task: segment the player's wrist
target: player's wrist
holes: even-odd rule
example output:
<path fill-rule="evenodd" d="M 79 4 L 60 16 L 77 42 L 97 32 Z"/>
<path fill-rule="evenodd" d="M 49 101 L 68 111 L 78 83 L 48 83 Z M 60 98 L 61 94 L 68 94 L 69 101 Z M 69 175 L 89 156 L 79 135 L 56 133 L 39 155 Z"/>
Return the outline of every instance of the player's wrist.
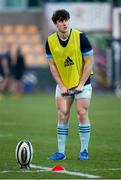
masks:
<path fill-rule="evenodd" d="M 58 84 L 59 88 L 61 89 L 65 87 L 63 84 Z"/>
<path fill-rule="evenodd" d="M 76 89 L 80 90 L 78 91 L 83 91 L 84 85 L 80 84 L 79 84 Z"/>

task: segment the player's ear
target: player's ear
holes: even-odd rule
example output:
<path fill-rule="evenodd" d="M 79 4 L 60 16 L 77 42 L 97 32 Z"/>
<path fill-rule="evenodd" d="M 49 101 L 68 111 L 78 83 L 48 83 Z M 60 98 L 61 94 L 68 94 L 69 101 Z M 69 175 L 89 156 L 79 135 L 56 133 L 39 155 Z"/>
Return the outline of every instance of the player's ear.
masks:
<path fill-rule="evenodd" d="M 54 23 L 54 24 L 56 27 L 57 28 L 58 28 L 57 23 Z"/>
<path fill-rule="evenodd" d="M 57 21 L 52 23 L 54 23 L 54 25 L 57 25 Z"/>

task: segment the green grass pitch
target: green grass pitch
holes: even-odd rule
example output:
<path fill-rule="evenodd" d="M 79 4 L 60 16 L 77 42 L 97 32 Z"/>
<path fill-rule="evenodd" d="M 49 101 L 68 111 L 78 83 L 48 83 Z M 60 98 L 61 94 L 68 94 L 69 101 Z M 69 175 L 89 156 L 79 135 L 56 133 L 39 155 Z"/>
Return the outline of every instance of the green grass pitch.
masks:
<path fill-rule="evenodd" d="M 55 106 L 54 98 L 54 94 L 44 93 L 32 95 L 27 95 L 20 98 L 14 98 L 7 96 L 2 100 L 0 102 L 0 179 L 69 179 L 80 178 L 84 179 L 84 177 L 75 176 L 71 175 L 55 173 L 51 172 L 40 172 L 34 168 L 29 171 L 25 170 L 26 171 L 21 170 L 15 158 L 15 149 L 17 144 L 20 140 L 25 139 L 29 140 L 33 144 L 34 154 L 32 163 L 40 166 L 49 167 L 54 167 L 55 165 L 59 165 L 64 166 L 66 170 L 101 176 L 102 179 L 115 179 L 121 178 L 121 109 L 121 100 L 113 95 L 98 95 L 94 94 L 92 98 L 89 114 L 90 116 L 92 127 L 92 131 L 90 143 L 89 148 L 89 161 L 81 161 L 77 160 L 79 154 L 80 146 L 78 131 L 78 123 L 76 114 L 76 110 L 74 104 L 72 108 L 70 122 L 69 134 L 67 142 L 66 151 L 67 160 L 63 161 L 56 162 L 48 161 L 47 159 L 56 149 L 56 122 L 57 116 Z"/>

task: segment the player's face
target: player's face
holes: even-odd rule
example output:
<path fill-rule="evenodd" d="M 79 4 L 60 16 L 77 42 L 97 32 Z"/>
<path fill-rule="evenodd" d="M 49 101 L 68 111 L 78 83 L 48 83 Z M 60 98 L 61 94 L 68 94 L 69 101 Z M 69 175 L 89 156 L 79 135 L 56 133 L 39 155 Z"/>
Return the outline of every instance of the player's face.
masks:
<path fill-rule="evenodd" d="M 57 28 L 60 32 L 65 33 L 69 30 L 69 21 L 65 20 L 62 21 L 58 20 L 55 25 L 56 25 Z"/>

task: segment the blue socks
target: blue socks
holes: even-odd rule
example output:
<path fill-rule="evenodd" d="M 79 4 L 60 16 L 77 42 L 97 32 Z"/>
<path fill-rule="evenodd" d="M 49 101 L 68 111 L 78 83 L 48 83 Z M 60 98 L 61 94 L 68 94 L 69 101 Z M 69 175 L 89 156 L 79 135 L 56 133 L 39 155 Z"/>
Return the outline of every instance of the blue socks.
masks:
<path fill-rule="evenodd" d="M 66 123 L 58 122 L 57 128 L 57 132 L 58 146 L 58 152 L 61 153 L 65 154 L 66 138 L 67 140 L 69 126 L 68 123 Z"/>
<path fill-rule="evenodd" d="M 81 145 L 81 152 L 85 150 L 86 149 L 88 153 L 88 146 L 90 137 L 91 127 L 89 123 L 87 124 L 80 124 L 79 122 L 79 133 Z"/>

